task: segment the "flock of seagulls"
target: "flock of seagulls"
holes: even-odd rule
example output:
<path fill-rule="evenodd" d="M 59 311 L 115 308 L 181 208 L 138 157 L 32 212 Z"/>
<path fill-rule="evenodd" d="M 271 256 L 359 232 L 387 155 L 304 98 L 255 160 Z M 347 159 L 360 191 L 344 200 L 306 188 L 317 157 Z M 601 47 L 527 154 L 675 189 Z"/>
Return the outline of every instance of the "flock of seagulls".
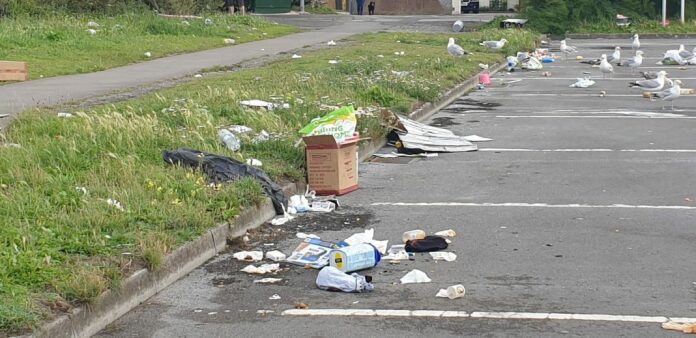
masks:
<path fill-rule="evenodd" d="M 674 109 L 674 101 L 681 96 L 681 80 L 670 80 L 666 71 L 662 70 L 657 72 L 640 72 L 642 79 L 630 82 L 628 87 L 639 89 L 649 93 L 645 97 L 649 97 L 651 101 L 655 100 L 659 100 L 663 101 L 663 110 L 665 102 L 670 102 L 672 110 Z M 622 67 L 629 67 L 631 70 L 631 74 L 636 74 L 644 61 L 644 52 L 640 50 L 641 46 L 639 35 L 635 34 L 632 38 L 632 42 L 631 47 L 635 55 L 622 61 L 621 54 L 621 46 L 616 46 L 612 54 L 602 54 L 600 58 L 580 61 L 582 63 L 598 67 L 603 79 L 608 77 L 612 79 L 615 71 L 614 65 Z M 696 61 L 696 47 L 691 51 L 685 49 L 684 45 L 680 45 L 678 50 L 669 50 L 663 55 L 663 60 L 673 60 L 677 63 L 682 65 L 691 60 Z M 578 78 L 576 83 L 570 85 L 570 87 L 581 88 L 586 88 L 595 84 L 588 75 L 584 78 Z M 565 57 L 578 51 L 575 47 L 568 45 L 567 40 L 562 40 L 559 48 Z"/>
<path fill-rule="evenodd" d="M 469 55 L 472 53 L 467 52 L 460 46 L 455 43 L 455 39 L 450 37 L 448 43 L 447 50 L 449 54 L 455 57 L 460 57 L 465 55 Z M 495 50 L 499 50 L 503 48 L 508 41 L 504 38 L 500 40 L 496 40 L 482 41 L 479 45 L 487 48 Z"/>

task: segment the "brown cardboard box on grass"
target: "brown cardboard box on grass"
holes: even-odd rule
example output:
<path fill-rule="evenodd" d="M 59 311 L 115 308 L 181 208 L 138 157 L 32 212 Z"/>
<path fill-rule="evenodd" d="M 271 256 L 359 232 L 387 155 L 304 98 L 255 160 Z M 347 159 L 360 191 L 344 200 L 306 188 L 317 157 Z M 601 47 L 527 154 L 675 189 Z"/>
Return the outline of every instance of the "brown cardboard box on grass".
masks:
<path fill-rule="evenodd" d="M 357 161 L 356 156 L 358 137 L 349 138 L 342 143 L 337 143 L 336 139 L 331 135 L 317 135 L 303 137 L 306 148 L 305 152 L 307 171 L 307 182 L 310 188 L 315 191 L 319 195 L 342 195 L 357 190 L 358 186 L 358 182 Z"/>

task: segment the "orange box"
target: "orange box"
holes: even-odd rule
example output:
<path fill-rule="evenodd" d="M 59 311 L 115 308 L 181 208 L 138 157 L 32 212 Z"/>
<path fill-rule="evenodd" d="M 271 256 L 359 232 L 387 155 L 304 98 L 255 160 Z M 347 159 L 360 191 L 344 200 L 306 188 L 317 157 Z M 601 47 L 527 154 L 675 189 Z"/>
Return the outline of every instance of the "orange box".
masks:
<path fill-rule="evenodd" d="M 339 144 L 332 135 L 316 135 L 303 138 L 306 147 L 305 151 L 307 172 L 307 181 L 310 189 L 315 191 L 319 195 L 342 195 L 357 190 L 358 186 L 357 157 L 356 155 L 358 138 L 357 136 Z"/>
<path fill-rule="evenodd" d="M 28 73 L 27 64 L 23 62 L 7 61 L 0 61 L 0 81 L 24 81 L 28 80 Z"/>

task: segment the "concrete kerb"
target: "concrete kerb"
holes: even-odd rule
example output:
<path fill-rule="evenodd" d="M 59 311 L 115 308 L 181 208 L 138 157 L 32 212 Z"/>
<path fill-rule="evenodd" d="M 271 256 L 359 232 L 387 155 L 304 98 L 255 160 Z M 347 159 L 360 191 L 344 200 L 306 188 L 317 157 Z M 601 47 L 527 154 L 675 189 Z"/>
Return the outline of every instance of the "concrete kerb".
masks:
<path fill-rule="evenodd" d="M 233 224 L 221 224 L 194 240 L 178 248 L 166 257 L 165 263 L 161 269 L 154 271 L 142 269 L 125 279 L 120 290 L 105 292 L 95 301 L 94 305 L 78 307 L 63 315 L 41 326 L 33 333 L 34 337 L 68 338 L 89 337 L 97 333 L 114 321 L 207 261 L 226 248 L 228 238 L 240 237 L 249 229 L 257 228 L 275 216 L 275 211 L 270 199 L 266 199 L 264 203 L 256 208 L 244 210 L 235 220 Z M 423 120 L 462 96 L 477 85 L 481 72 L 444 93 L 436 103 L 427 103 L 410 114 L 409 117 L 416 120 Z M 385 139 L 367 141 L 359 147 L 360 162 L 368 158 L 387 143 Z M 304 190 L 304 183 L 289 183 L 282 188 L 286 194 L 294 194 Z M 503 68 L 505 64 L 497 64 L 489 71 L 492 75 Z"/>
<path fill-rule="evenodd" d="M 124 280 L 121 290 L 113 291 L 108 291 L 102 294 L 93 305 L 77 307 L 68 314 L 61 316 L 37 329 L 32 335 L 36 337 L 89 337 L 99 332 L 109 324 L 207 261 L 226 248 L 228 236 L 241 236 L 246 230 L 260 226 L 276 215 L 271 200 L 267 199 L 258 207 L 244 210 L 235 220 L 233 225 L 223 224 L 219 225 L 193 241 L 185 244 L 168 255 L 162 268 L 156 271 L 149 271 L 143 268 Z M 294 192 L 298 187 L 294 184 L 288 184 L 284 190 Z"/>
<path fill-rule="evenodd" d="M 430 102 L 426 103 L 422 106 L 408 115 L 410 119 L 421 121 L 431 116 L 467 93 L 479 83 L 479 76 L 486 71 L 482 71 L 465 81 L 457 85 L 443 94 L 436 102 Z M 368 159 L 378 150 L 386 144 L 386 139 L 383 138 L 378 140 L 371 140 L 359 146 L 358 151 L 359 161 L 362 162 Z M 503 63 L 493 65 L 489 70 L 491 75 L 496 73 L 505 67 Z"/>

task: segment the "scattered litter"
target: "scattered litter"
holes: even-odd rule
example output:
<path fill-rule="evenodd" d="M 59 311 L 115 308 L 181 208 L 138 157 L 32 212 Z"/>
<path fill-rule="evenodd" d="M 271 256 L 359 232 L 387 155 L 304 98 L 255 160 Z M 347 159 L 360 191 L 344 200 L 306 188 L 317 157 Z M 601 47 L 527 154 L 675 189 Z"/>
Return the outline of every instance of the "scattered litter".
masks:
<path fill-rule="evenodd" d="M 202 309 L 196 309 L 195 308 L 194 313 L 199 313 L 203 311 Z"/>
<path fill-rule="evenodd" d="M 670 321 L 661 324 L 661 328 L 668 330 L 680 331 L 683 333 L 696 333 L 696 323 L 682 323 Z"/>
<path fill-rule="evenodd" d="M 265 315 L 268 314 L 273 313 L 276 311 L 270 310 L 257 310 L 257 314 Z"/>
<path fill-rule="evenodd" d="M 74 116 L 74 115 L 70 113 L 66 113 L 62 112 L 63 113 L 57 113 L 57 117 L 62 118 L 70 118 Z"/>
<path fill-rule="evenodd" d="M 163 151 L 163 157 L 164 161 L 169 164 L 178 165 L 197 169 L 206 174 L 210 183 L 221 183 L 234 181 L 242 177 L 252 177 L 260 183 L 266 195 L 270 197 L 275 209 L 277 215 L 285 215 L 284 207 L 287 203 L 286 198 L 280 186 L 270 179 L 265 172 L 257 168 L 245 164 L 232 158 L 184 148 L 173 151 Z"/>
<path fill-rule="evenodd" d="M 332 250 L 329 254 L 330 259 L 329 260 L 330 266 L 334 267 L 343 272 L 351 272 L 371 268 L 379 264 L 381 257 L 380 253 L 373 245 L 365 243 L 359 243 L 357 244 L 352 244 L 348 246 Z"/>
<path fill-rule="evenodd" d="M 407 157 L 421 157 L 423 158 L 438 157 L 438 153 L 430 153 L 408 154 L 392 152 L 390 152 L 392 153 L 384 154 L 378 154 L 380 153 L 373 154 L 373 156 L 381 158 L 388 158 Z"/>
<path fill-rule="evenodd" d="M 302 56 L 297 54 L 294 54 L 290 57 L 293 59 L 297 59 L 302 58 Z"/>
<path fill-rule="evenodd" d="M 376 56 L 379 58 L 383 58 L 385 56 L 380 54 Z"/>
<path fill-rule="evenodd" d="M 114 199 L 109 198 L 106 202 L 107 202 L 107 204 L 116 208 L 119 210 L 124 211 L 124 209 L 120 202 Z"/>
<path fill-rule="evenodd" d="M 410 230 L 412 231 L 407 231 L 403 233 L 402 238 L 402 242 L 406 243 L 407 241 L 425 238 L 426 234 L 423 230 Z"/>
<path fill-rule="evenodd" d="M 456 20 L 453 24 L 452 29 L 453 32 L 461 32 L 464 27 L 464 23 L 460 20 Z"/>
<path fill-rule="evenodd" d="M 488 70 L 489 69 L 489 65 L 488 64 L 484 64 L 480 63 L 478 65 L 480 69 L 484 70 Z"/>
<path fill-rule="evenodd" d="M 217 314 L 217 312 L 208 312 L 208 315 L 213 315 Z"/>
<path fill-rule="evenodd" d="M 0 114 L 0 118 L 5 118 L 9 116 L 9 114 Z"/>
<path fill-rule="evenodd" d="M 447 241 L 443 237 L 435 236 L 426 236 L 425 238 L 406 241 L 405 250 L 409 252 L 422 252 L 441 251 L 447 249 L 448 245 Z"/>
<path fill-rule="evenodd" d="M 243 251 L 232 254 L 234 258 L 240 261 L 255 262 L 261 261 L 263 258 L 263 252 L 261 251 Z"/>
<path fill-rule="evenodd" d="M 388 251 L 388 255 L 382 257 L 382 260 L 389 260 L 393 263 L 398 261 L 403 260 L 413 259 L 414 257 L 413 253 L 409 253 L 405 251 L 405 245 L 400 244 L 398 245 L 394 245 L 390 247 Z"/>
<path fill-rule="evenodd" d="M 310 211 L 309 201 L 307 200 L 305 196 L 301 195 L 294 195 L 289 198 L 288 203 L 288 209 L 292 208 L 295 212 L 300 213 Z"/>
<path fill-rule="evenodd" d="M 230 38 L 226 38 L 223 40 L 225 44 L 235 44 L 235 39 Z"/>
<path fill-rule="evenodd" d="M 86 30 L 88 33 L 89 34 L 93 36 L 96 35 L 97 31 L 93 29 L 88 29 Z"/>
<path fill-rule="evenodd" d="M 256 99 L 252 99 L 254 100 L 244 100 L 239 102 L 241 105 L 249 107 L 258 108 L 264 108 L 269 110 L 280 109 L 289 109 L 290 107 L 289 103 L 278 104 L 265 101 Z"/>
<path fill-rule="evenodd" d="M 264 279 L 254 280 L 254 283 L 259 284 L 272 284 L 277 283 L 282 281 L 282 279 L 280 278 L 262 278 Z"/>
<path fill-rule="evenodd" d="M 464 297 L 466 291 L 463 285 L 459 284 L 461 285 L 455 285 L 451 286 L 446 289 L 440 289 L 436 296 L 437 297 L 453 299 L 460 298 Z"/>
<path fill-rule="evenodd" d="M 448 130 L 426 125 L 385 110 L 383 113 L 386 124 L 394 130 L 388 135 L 388 140 L 395 143 L 398 152 L 411 154 L 415 153 L 430 152 L 453 152 L 474 151 L 478 149 L 476 145 L 467 140 L 463 137 L 459 136 Z"/>
<path fill-rule="evenodd" d="M 270 140 L 271 136 L 270 135 L 267 131 L 263 130 L 262 129 L 260 133 L 253 138 L 251 142 L 254 144 L 258 144 L 257 143 L 266 141 Z M 284 104 L 283 107 L 284 109 L 287 104 Z"/>
<path fill-rule="evenodd" d="M 80 192 L 84 195 L 86 195 L 88 192 L 86 188 L 87 187 L 75 187 L 76 191 Z"/>
<path fill-rule="evenodd" d="M 96 28 L 100 26 L 99 24 L 93 21 L 89 21 L 87 24 L 87 27 L 94 28 Z"/>
<path fill-rule="evenodd" d="M 276 262 L 285 260 L 286 256 L 285 254 L 277 250 L 272 251 L 266 252 L 266 258 L 268 259 Z"/>
<path fill-rule="evenodd" d="M 430 252 L 430 254 L 433 258 L 433 259 L 437 261 L 442 260 L 449 262 L 455 261 L 457 257 L 457 255 L 451 252 Z"/>
<path fill-rule="evenodd" d="M 204 22 L 206 26 L 207 25 L 212 25 L 213 23 L 213 22 L 210 18 L 206 18 Z"/>
<path fill-rule="evenodd" d="M 476 135 L 471 135 L 467 136 L 464 136 L 463 138 L 468 141 L 473 142 L 488 142 L 494 140 L 492 139 L 483 137 Z"/>
<path fill-rule="evenodd" d="M 284 211 L 283 215 L 275 218 L 270 221 L 271 224 L 277 226 L 282 225 L 294 219 L 294 217 L 286 212 L 285 213 L 285 208 L 286 207 L 282 206 Z"/>
<path fill-rule="evenodd" d="M 425 273 L 419 270 L 415 269 L 404 275 L 400 280 L 401 284 L 422 283 L 428 283 L 432 281 Z"/>
<path fill-rule="evenodd" d="M 329 264 L 329 252 L 334 249 L 338 248 L 335 243 L 323 241 L 317 238 L 307 238 L 296 247 L 292 253 L 286 260 L 287 262 L 302 266 L 308 266 L 311 268 L 320 268 Z"/>
<path fill-rule="evenodd" d="M 331 40 L 327 42 L 327 45 L 330 46 L 336 46 L 336 42 L 333 41 L 335 40 Z"/>
<path fill-rule="evenodd" d="M 353 246 L 362 243 L 370 244 L 375 248 L 382 254 L 386 253 L 387 248 L 388 244 L 388 240 L 378 241 L 373 239 L 374 235 L 374 228 L 363 231 L 363 233 L 357 233 L 352 235 L 348 238 L 343 241 L 351 246 Z"/>
<path fill-rule="evenodd" d="M 300 302 L 298 304 L 297 302 L 294 306 L 295 309 L 307 309 L 309 306 L 307 304 Z"/>
<path fill-rule="evenodd" d="M 247 159 L 246 164 L 252 166 L 256 167 L 260 167 L 264 165 L 263 164 L 260 160 L 255 159 L 251 158 L 253 159 Z"/>
<path fill-rule="evenodd" d="M 334 136 L 337 143 L 344 143 L 349 138 L 354 137 L 357 124 L 357 118 L 355 115 L 353 107 L 347 106 L 336 110 L 319 118 L 314 119 L 308 124 L 298 131 L 301 136 L 330 135 Z"/>
<path fill-rule="evenodd" d="M 607 93 L 605 92 L 607 91 L 601 91 L 600 93 L 600 97 L 605 97 Z"/>
<path fill-rule="evenodd" d="M 362 276 L 356 273 L 349 275 L 332 266 L 328 266 L 323 268 L 322 268 L 317 277 L 316 284 L 319 289 L 338 292 L 346 292 L 350 293 L 355 292 L 368 292 L 374 290 L 373 284 L 371 284 L 372 278 L 369 276 Z"/>
<path fill-rule="evenodd" d="M 241 142 L 237 136 L 229 130 L 225 129 L 220 129 L 218 132 L 218 136 L 221 142 L 231 151 L 236 152 L 240 150 L 241 146 Z"/>
<path fill-rule="evenodd" d="M 144 55 L 146 58 L 150 58 L 152 55 L 152 53 L 148 51 L 149 52 L 145 52 Z"/>
<path fill-rule="evenodd" d="M 329 60 L 328 63 L 331 64 L 336 64 L 339 62 L 336 60 Z"/>
<path fill-rule="evenodd" d="M 570 87 L 575 88 L 587 88 L 591 86 L 595 85 L 595 81 L 591 80 L 588 76 L 584 78 L 577 78 L 576 82 L 570 85 Z"/>
<path fill-rule="evenodd" d="M 310 205 L 310 206 L 309 210 L 313 212 L 331 212 L 335 210 L 336 208 L 336 203 L 329 201 L 313 201 Z"/>
<path fill-rule="evenodd" d="M 230 125 L 230 126 L 225 129 L 227 129 L 236 134 L 241 134 L 248 133 L 253 131 L 253 129 L 243 125 Z"/>
<path fill-rule="evenodd" d="M 543 69 L 542 61 L 541 63 L 537 58 L 532 56 L 524 62 L 522 63 L 522 67 L 523 69 L 532 70 L 539 70 Z"/>
<path fill-rule="evenodd" d="M 249 265 L 239 271 L 245 272 L 251 274 L 263 274 L 276 272 L 280 269 L 279 264 L 264 264 L 257 267 L 253 265 Z"/>
<path fill-rule="evenodd" d="M 583 60 L 584 59 L 583 56 L 578 56 L 580 55 L 576 56 L 576 60 Z"/>
<path fill-rule="evenodd" d="M 271 296 L 270 295 L 269 300 L 280 300 L 281 298 L 282 297 L 277 294 L 275 294 Z"/>
<path fill-rule="evenodd" d="M 454 237 L 456 236 L 456 232 L 454 230 L 450 229 L 446 230 L 445 230 L 437 232 L 433 235 L 444 237 Z"/>
<path fill-rule="evenodd" d="M 545 72 L 544 73 L 543 71 L 542 76 L 546 77 L 550 77 L 551 75 L 551 73 L 547 71 Z"/>
<path fill-rule="evenodd" d="M 300 232 L 296 234 L 296 237 L 300 239 L 320 239 L 320 237 L 314 234 L 307 234 Z"/>
<path fill-rule="evenodd" d="M 194 78 L 202 78 L 202 75 L 200 74 L 196 74 L 195 73 Z"/>

